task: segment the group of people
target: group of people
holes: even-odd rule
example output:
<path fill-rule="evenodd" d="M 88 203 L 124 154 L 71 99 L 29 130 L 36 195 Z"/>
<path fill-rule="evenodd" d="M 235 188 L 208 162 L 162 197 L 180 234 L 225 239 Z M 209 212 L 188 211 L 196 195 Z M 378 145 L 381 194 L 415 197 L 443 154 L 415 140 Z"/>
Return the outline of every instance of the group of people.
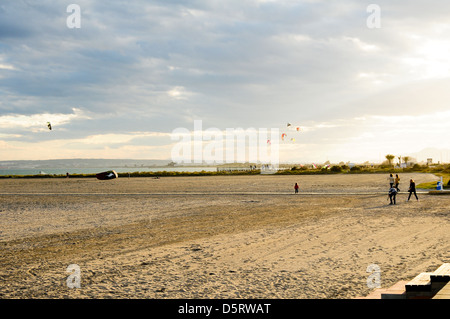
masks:
<path fill-rule="evenodd" d="M 393 173 L 392 175 L 391 173 L 389 177 L 390 188 L 388 194 L 390 201 L 390 205 L 395 205 L 396 203 L 396 196 L 398 192 L 400 192 L 399 186 L 400 180 L 400 178 L 397 173 L 394 179 Z M 407 201 L 409 201 L 413 193 L 417 201 L 419 200 L 416 191 L 416 187 L 414 179 L 410 179 L 410 185 L 408 190 L 409 194 Z"/>
<path fill-rule="evenodd" d="M 390 205 L 395 205 L 396 203 L 396 196 L 400 191 L 399 186 L 400 182 L 400 178 L 398 174 L 396 174 L 395 179 L 392 173 L 389 177 L 390 188 L 388 194 L 390 201 Z M 416 191 L 416 187 L 414 179 L 410 179 L 410 183 L 408 193 L 409 191 L 409 195 L 407 201 L 409 201 L 411 197 L 413 193 L 417 201 L 419 200 Z M 297 194 L 299 190 L 299 186 L 298 183 L 295 183 L 294 188 L 295 193 Z"/>

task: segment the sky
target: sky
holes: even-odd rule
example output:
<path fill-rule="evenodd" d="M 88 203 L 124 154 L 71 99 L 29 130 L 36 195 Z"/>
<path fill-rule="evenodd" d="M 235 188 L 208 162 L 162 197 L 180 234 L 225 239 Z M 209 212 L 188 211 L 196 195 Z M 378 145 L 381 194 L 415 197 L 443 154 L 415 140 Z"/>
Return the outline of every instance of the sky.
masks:
<path fill-rule="evenodd" d="M 171 159 L 178 141 L 173 138 L 174 132 L 181 129 L 194 132 L 194 121 L 201 121 L 203 130 L 213 128 L 223 132 L 232 128 L 276 130 L 289 136 L 279 143 L 279 161 L 299 163 L 318 162 L 382 162 L 386 154 L 401 156 L 417 155 L 424 149 L 440 149 L 440 160 L 450 162 L 450 107 L 450 2 L 439 0 L 380 1 L 342 0 L 278 0 L 113 1 L 83 0 L 60 1 L 2 0 L 0 4 L 0 160 L 33 160 L 79 158 Z M 69 9 L 70 4 L 76 4 L 81 11 Z M 432 155 L 421 152 L 421 160 Z M 375 3 L 377 10 L 367 10 Z M 47 122 L 51 122 L 52 130 L 47 129 Z"/>

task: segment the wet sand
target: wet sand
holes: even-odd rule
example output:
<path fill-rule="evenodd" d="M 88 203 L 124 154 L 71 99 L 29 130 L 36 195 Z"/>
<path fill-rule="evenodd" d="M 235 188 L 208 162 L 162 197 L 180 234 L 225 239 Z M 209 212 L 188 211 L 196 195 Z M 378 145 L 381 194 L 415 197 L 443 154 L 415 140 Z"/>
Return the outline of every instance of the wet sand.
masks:
<path fill-rule="evenodd" d="M 377 264 L 381 270 L 382 287 L 387 287 L 400 280 L 408 280 L 423 272 L 436 269 L 440 264 L 450 261 L 450 197 L 419 194 L 420 201 L 406 202 L 407 194 L 401 192 L 397 197 L 397 206 L 388 205 L 386 175 L 369 174 L 365 175 L 249 176 L 229 176 L 145 178 L 121 178 L 109 181 L 99 181 L 95 179 L 0 179 L 0 298 L 289 298 L 298 299 L 321 298 L 333 299 L 350 298 L 366 295 L 372 290 L 367 287 L 367 266 Z M 81 287 L 72 289 L 67 286 L 67 266 L 77 264 L 81 271 Z M 419 183 L 438 179 L 430 174 L 403 174 L 400 186 L 402 191 L 407 189 L 410 176 Z M 300 186 L 300 193 L 295 195 L 292 188 L 296 181 Z"/>

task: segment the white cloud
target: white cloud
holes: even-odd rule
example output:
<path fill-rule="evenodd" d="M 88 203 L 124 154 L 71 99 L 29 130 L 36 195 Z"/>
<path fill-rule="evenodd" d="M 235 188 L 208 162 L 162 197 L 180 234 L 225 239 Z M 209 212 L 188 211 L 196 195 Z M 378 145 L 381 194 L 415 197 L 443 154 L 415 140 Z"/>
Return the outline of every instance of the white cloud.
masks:
<path fill-rule="evenodd" d="M 124 134 L 117 134 L 113 133 L 109 134 L 104 134 L 90 135 L 83 138 L 78 139 L 74 139 L 70 141 L 71 144 L 88 145 L 108 145 L 125 144 L 129 143 L 134 140 L 139 138 L 150 137 L 158 138 L 161 137 L 169 137 L 170 135 L 169 133 L 151 132 L 131 132 Z"/>
<path fill-rule="evenodd" d="M 450 41 L 443 39 L 426 39 L 420 38 L 416 41 L 417 45 L 414 51 L 403 57 L 402 60 L 410 69 L 411 74 L 423 79 L 436 78 L 445 78 L 449 77 L 450 67 Z"/>
<path fill-rule="evenodd" d="M 76 108 L 72 108 L 73 113 L 66 114 L 58 113 L 50 114 L 52 113 L 47 113 L 27 115 L 16 114 L 10 115 L 4 115 L 0 116 L 0 127 L 3 129 L 13 129 L 22 128 L 31 129 L 33 132 L 38 131 L 43 131 L 48 130 L 47 126 L 47 122 L 50 122 L 53 127 L 61 126 L 71 122 L 75 120 L 87 119 L 91 118 L 81 110 Z"/>
<path fill-rule="evenodd" d="M 362 41 L 358 38 L 348 37 L 344 37 L 342 38 L 346 41 L 348 41 L 355 45 L 359 50 L 364 51 L 371 52 L 380 50 L 380 49 L 377 45 L 373 44 L 370 44 Z"/>
<path fill-rule="evenodd" d="M 179 100 L 184 100 L 188 98 L 188 96 L 192 94 L 192 93 L 187 91 L 184 87 L 178 86 L 175 87 L 167 91 L 167 94 L 172 98 Z"/>
<path fill-rule="evenodd" d="M 384 161 L 384 155 L 389 153 L 401 155 L 407 155 L 430 147 L 441 148 L 450 148 L 450 140 L 446 139 L 450 132 L 448 125 L 450 121 L 450 111 L 435 112 L 416 116 L 404 115 L 369 116 L 336 120 L 325 123 L 319 123 L 310 126 L 315 130 L 305 130 L 305 137 L 297 137 L 298 149 L 313 150 L 311 156 L 294 156 L 288 153 L 284 154 L 284 160 L 310 161 L 319 160 L 324 161 L 328 159 L 335 162 L 344 161 Z M 317 143 L 309 144 L 309 140 Z"/>
<path fill-rule="evenodd" d="M 0 69 L 9 70 L 15 70 L 16 68 L 14 66 L 5 64 L 0 64 Z"/>

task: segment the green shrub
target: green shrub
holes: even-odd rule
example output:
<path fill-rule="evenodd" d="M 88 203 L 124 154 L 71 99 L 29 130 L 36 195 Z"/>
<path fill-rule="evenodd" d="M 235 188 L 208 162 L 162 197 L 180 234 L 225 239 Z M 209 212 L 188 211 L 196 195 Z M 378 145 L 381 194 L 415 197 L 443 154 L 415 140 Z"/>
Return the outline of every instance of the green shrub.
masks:
<path fill-rule="evenodd" d="M 332 166 L 330 170 L 332 171 L 330 172 L 342 172 L 342 167 L 340 166 L 335 165 L 333 166 Z"/>

